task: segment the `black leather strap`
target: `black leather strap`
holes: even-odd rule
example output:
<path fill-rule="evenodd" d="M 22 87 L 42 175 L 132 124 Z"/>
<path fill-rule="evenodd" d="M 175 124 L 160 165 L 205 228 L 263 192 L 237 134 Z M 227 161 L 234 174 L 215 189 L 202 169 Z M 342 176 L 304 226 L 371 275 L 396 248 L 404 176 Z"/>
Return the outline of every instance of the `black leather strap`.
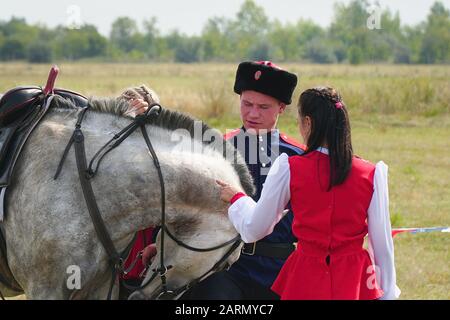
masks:
<path fill-rule="evenodd" d="M 116 264 L 121 260 L 120 255 L 117 251 L 109 234 L 99 210 L 91 184 L 89 180 L 86 176 L 87 170 L 87 164 L 84 143 L 84 137 L 80 129 L 77 128 L 74 133 L 74 140 L 76 159 L 80 181 L 86 204 L 97 234 L 103 246 L 111 260 L 111 263 Z"/>
<path fill-rule="evenodd" d="M 244 255 L 254 256 L 252 255 L 263 256 L 273 258 L 283 259 L 287 259 L 291 253 L 296 249 L 295 245 L 291 243 L 273 243 L 263 242 L 259 241 L 254 243 L 246 243 L 243 247 L 241 253 Z"/>

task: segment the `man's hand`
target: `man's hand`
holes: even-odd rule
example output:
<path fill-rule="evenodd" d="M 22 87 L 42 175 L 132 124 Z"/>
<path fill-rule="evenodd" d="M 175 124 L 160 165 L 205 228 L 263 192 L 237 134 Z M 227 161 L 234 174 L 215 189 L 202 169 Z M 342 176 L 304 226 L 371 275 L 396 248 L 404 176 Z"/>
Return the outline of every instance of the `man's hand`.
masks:
<path fill-rule="evenodd" d="M 216 182 L 220 187 L 220 197 L 223 201 L 228 203 L 233 197 L 235 195 L 240 191 L 220 180 L 216 180 Z"/>
<path fill-rule="evenodd" d="M 155 256 L 156 256 L 157 252 L 156 244 L 151 244 L 149 245 L 143 249 L 142 256 L 142 262 L 144 266 L 146 266 L 150 264 Z"/>
<path fill-rule="evenodd" d="M 148 103 L 142 99 L 131 99 L 130 101 L 128 110 L 124 113 L 127 115 L 133 116 L 134 117 L 143 113 L 148 109 Z"/>

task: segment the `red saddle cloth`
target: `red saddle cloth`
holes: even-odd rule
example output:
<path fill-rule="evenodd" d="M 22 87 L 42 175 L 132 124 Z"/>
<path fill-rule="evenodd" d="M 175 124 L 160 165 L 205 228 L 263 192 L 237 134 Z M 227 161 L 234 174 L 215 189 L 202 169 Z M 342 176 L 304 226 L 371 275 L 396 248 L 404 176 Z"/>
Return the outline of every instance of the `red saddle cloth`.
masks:
<path fill-rule="evenodd" d="M 132 248 L 124 264 L 124 268 L 127 269 L 132 264 L 139 252 L 144 249 L 145 245 L 149 245 L 152 241 L 153 232 L 154 228 L 147 228 L 149 229 L 142 230 L 138 232 L 136 239 Z M 141 259 L 138 259 L 133 269 L 126 275 L 122 275 L 122 279 L 126 280 L 135 279 L 141 279 L 141 274 L 145 267 L 144 266 Z"/>

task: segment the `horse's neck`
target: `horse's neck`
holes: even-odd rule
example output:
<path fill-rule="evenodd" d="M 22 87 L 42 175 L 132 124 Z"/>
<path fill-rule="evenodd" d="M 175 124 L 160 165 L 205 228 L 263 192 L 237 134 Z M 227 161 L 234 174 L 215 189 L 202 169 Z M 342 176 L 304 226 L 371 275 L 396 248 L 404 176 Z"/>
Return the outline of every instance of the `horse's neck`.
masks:
<path fill-rule="evenodd" d="M 156 173 L 143 140 L 138 142 L 135 134 L 126 139 L 122 144 L 105 156 L 99 167 L 98 173 L 91 181 L 97 203 L 111 236 L 116 240 L 127 239 L 136 231 L 159 223 L 160 218 L 159 209 L 160 205 L 159 186 Z M 116 116 L 107 114 L 97 115 L 88 112 L 81 128 L 85 138 L 84 143 L 88 162 L 99 149 L 116 133 L 130 121 L 125 119 L 120 119 Z M 48 144 L 57 144 L 60 151 L 55 154 L 51 155 L 51 161 L 56 165 L 74 129 L 77 114 L 70 110 L 54 110 L 42 124 L 42 129 L 52 136 L 42 142 Z M 74 154 L 72 150 L 68 155 L 59 179 L 68 181 L 67 185 L 75 184 L 80 185 Z M 81 200 L 80 207 L 85 208 L 83 195 L 77 195 Z M 81 188 L 75 189 L 81 193 Z"/>
<path fill-rule="evenodd" d="M 121 145 L 106 155 L 101 164 L 97 175 L 92 180 L 92 184 L 98 205 L 111 233 L 120 238 L 126 238 L 135 231 L 160 223 L 161 217 L 161 185 L 159 181 L 158 174 L 143 138 L 138 130 L 127 138 Z M 214 187 L 214 179 L 217 178 L 232 182 L 239 187 L 239 179 L 230 164 L 218 152 L 208 152 L 193 154 L 189 151 L 192 145 L 187 142 L 189 148 L 182 147 L 178 150 L 173 150 L 173 145 L 178 143 L 171 142 L 168 132 L 160 128 L 148 127 L 162 170 L 165 186 L 167 214 L 169 220 L 174 221 L 179 217 L 193 214 L 200 211 L 209 212 L 213 210 L 222 211 L 225 206 L 220 200 L 217 191 Z M 88 112 L 82 126 L 85 137 L 85 144 L 88 161 L 113 135 L 128 124 L 129 120 L 106 114 L 92 114 Z M 53 122 L 61 121 L 65 127 L 64 137 L 54 138 L 61 141 L 61 151 L 67 142 L 73 129 L 75 116 L 66 117 L 56 115 Z M 72 158 L 71 167 L 65 165 L 64 172 L 70 172 L 79 180 L 75 162 Z"/>

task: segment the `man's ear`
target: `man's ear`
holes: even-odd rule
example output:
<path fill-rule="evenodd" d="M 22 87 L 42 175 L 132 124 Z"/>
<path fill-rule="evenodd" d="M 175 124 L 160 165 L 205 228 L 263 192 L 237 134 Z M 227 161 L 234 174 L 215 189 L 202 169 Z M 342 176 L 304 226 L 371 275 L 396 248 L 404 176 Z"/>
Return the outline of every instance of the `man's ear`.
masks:
<path fill-rule="evenodd" d="M 281 114 L 285 111 L 286 107 L 286 104 L 285 103 L 281 103 L 279 104 L 280 106 L 279 114 Z"/>

